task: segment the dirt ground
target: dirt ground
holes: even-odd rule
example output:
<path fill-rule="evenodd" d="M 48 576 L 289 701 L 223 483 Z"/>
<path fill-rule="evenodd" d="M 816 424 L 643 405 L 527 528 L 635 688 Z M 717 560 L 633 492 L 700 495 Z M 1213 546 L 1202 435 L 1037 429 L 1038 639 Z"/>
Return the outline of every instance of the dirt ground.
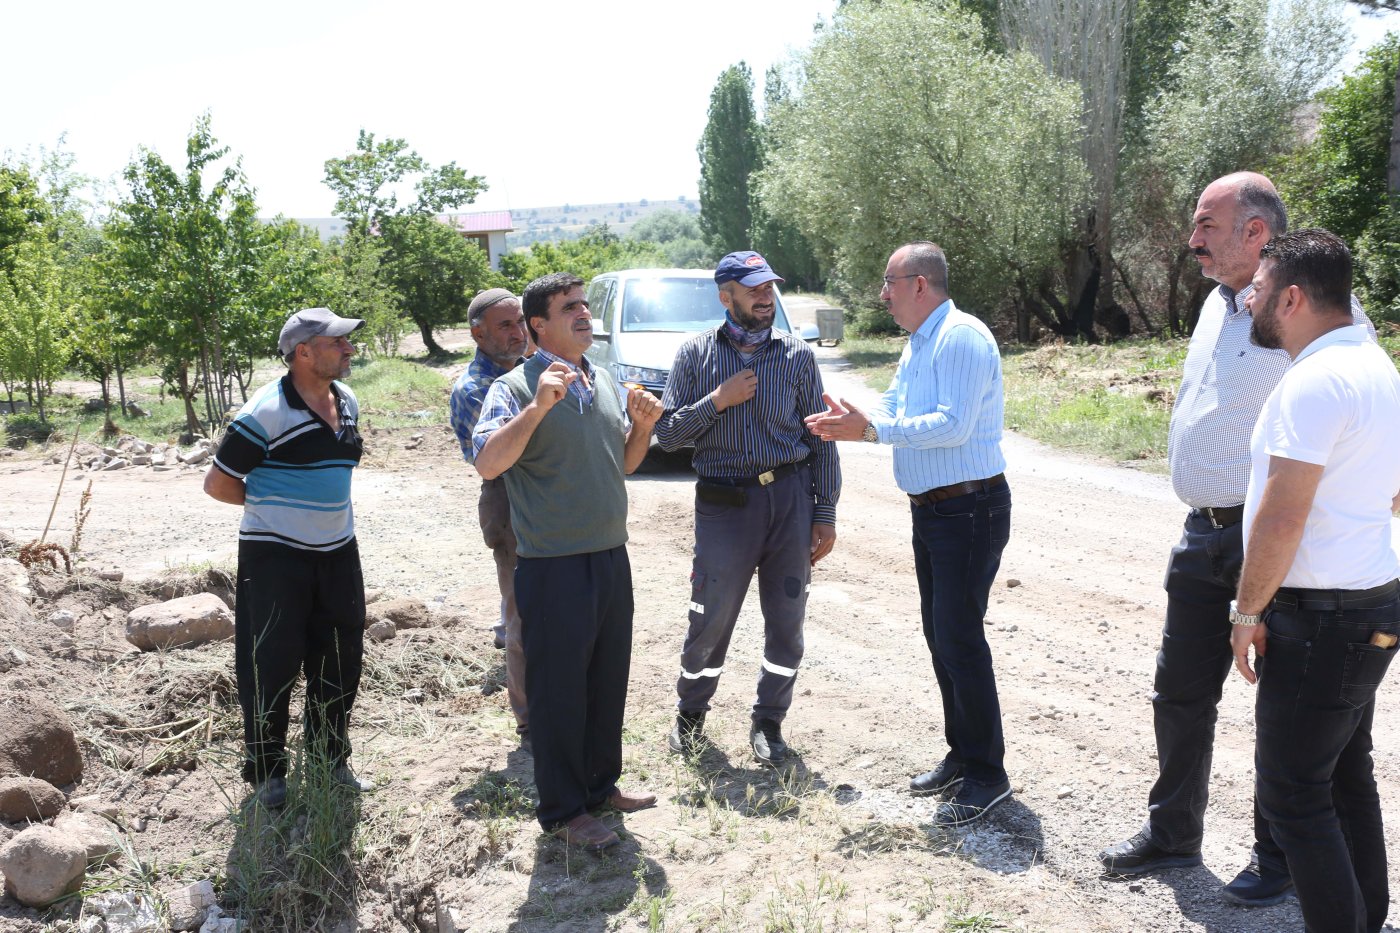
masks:
<path fill-rule="evenodd" d="M 991 599 L 986 631 L 995 656 L 1014 797 L 979 826 L 945 834 L 930 827 L 937 801 L 908 796 L 907 781 L 943 756 L 941 715 L 918 615 L 906 499 L 893 484 L 889 447 L 842 445 L 843 486 L 836 549 L 814 574 L 796 699 L 784 730 L 801 760 L 785 777 L 757 768 L 745 750 L 747 714 L 761 657 L 761 622 L 753 595 L 739 623 L 708 730 L 716 747 L 692 766 L 665 751 L 688 596 L 693 474 L 683 458 L 654 454 L 628 483 L 637 612 L 626 732 L 627 786 L 658 792 L 658 808 L 611 821 L 625 828 L 623 845 L 603 856 L 579 855 L 540 835 L 526 812 L 483 808 L 483 787 L 530 787 L 530 759 L 516 747 L 499 680 L 500 655 L 486 646 L 496 609 L 494 576 L 476 524 L 477 480 L 445 427 L 430 429 L 418 450 L 404 450 L 408 432 L 375 435 L 355 480 L 356 519 L 368 587 L 420 598 L 458 624 L 367 648 L 384 669 L 412 650 L 464 652 L 492 667 L 487 687 L 440 692 L 421 705 L 368 691 L 355 720 L 356 761 L 385 786 L 363 801 L 362 822 L 378 826 L 398 868 L 361 884 L 342 930 L 428 929 L 433 904 L 452 909 L 462 930 L 807 930 L 1268 931 L 1302 929 L 1295 902 L 1249 912 L 1227 906 L 1216 893 L 1249 857 L 1253 690 L 1232 673 L 1221 706 L 1202 867 L 1128 880 L 1104 879 L 1093 854 L 1137 829 L 1156 768 L 1149 695 L 1164 605 L 1161 577 L 1184 513 L 1165 478 L 1059 452 L 1011 434 L 1006 439 L 1014 528 Z M 199 472 L 125 472 L 97 474 L 84 544 L 89 563 L 147 578 L 181 565 L 233 558 L 238 512 L 202 496 Z M 132 841 L 172 877 L 220 877 L 232 842 L 226 794 L 240 794 L 231 764 L 141 779 L 107 768 L 89 748 L 91 767 L 81 792 L 106 792 L 129 810 L 159 813 Z M 152 662 L 126 653 L 118 620 L 98 617 L 80 626 L 76 652 L 49 651 L 42 669 L 48 688 L 80 717 L 97 687 L 135 703 L 141 678 L 159 675 Z M 22 541 L 38 536 L 58 480 L 59 467 L 25 455 L 0 461 L 0 528 Z M 1400 802 L 1400 736 L 1380 728 L 1374 757 L 1383 801 Z M 839 348 L 818 350 L 829 390 L 861 404 L 874 394 L 844 373 Z M 65 484 L 52 537 L 66 542 L 83 477 Z M 0 900 L 0 929 L 38 929 L 38 917 Z M 1381 690 L 1379 723 L 1396 707 L 1393 684 Z M 215 669 L 229 657 L 221 647 L 208 656 Z M 238 742 L 222 738 L 231 763 Z"/>

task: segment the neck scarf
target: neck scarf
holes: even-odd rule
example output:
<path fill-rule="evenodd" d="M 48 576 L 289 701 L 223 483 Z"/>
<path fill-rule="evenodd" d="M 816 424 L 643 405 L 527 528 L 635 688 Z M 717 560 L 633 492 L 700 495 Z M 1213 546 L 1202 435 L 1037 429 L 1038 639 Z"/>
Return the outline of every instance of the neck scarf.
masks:
<path fill-rule="evenodd" d="M 755 331 L 751 331 L 743 327 L 736 322 L 728 311 L 726 311 L 725 320 L 725 331 L 731 340 L 746 353 L 750 353 L 769 340 L 771 335 L 771 326 Z"/>

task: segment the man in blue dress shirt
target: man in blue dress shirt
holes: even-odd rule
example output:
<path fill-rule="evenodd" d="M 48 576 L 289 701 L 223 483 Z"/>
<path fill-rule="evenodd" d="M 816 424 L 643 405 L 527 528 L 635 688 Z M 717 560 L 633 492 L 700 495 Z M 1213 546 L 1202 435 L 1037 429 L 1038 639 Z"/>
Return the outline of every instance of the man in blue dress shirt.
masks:
<path fill-rule="evenodd" d="M 893 444 L 895 480 L 911 501 L 914 552 L 924 630 L 942 700 L 948 753 L 937 767 L 912 779 L 911 790 L 917 794 L 954 794 L 935 814 L 936 825 L 948 827 L 976 821 L 1012 792 L 1003 764 L 1004 740 L 991 654 L 982 629 L 989 593 L 1009 537 L 1011 500 L 1001 448 L 1003 398 L 1000 356 L 993 336 L 980 320 L 958 309 L 948 295 L 947 259 L 940 247 L 927 241 L 902 245 L 888 260 L 881 297 L 897 324 L 911 333 L 891 385 L 876 408 L 867 414 L 849 403 L 825 398 L 829 409 L 806 419 L 811 432 L 824 439 Z"/>

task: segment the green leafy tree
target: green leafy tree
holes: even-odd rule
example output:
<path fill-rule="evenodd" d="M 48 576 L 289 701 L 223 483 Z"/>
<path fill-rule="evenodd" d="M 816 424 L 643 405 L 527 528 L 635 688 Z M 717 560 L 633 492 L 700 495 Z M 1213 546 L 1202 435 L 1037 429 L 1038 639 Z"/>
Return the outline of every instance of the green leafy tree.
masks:
<path fill-rule="evenodd" d="M 384 280 L 396 291 L 400 306 L 418 327 L 428 351 L 437 355 L 444 352 L 433 337 L 433 328 L 462 322 L 473 294 L 492 280 L 489 265 L 480 249 L 435 219 L 440 214 L 473 202 L 487 187 L 482 177 L 469 175 L 452 161 L 435 169 L 400 139 L 375 140 L 375 135 L 361 129 L 354 152 L 325 162 L 325 183 L 338 196 L 334 212 L 348 222 L 347 239 L 376 235 L 382 239 Z M 415 197 L 407 205 L 399 206 L 398 190 L 411 181 Z M 456 245 L 426 224 L 435 223 L 458 241 Z"/>
<path fill-rule="evenodd" d="M 1023 307 L 1057 331 L 1068 325 L 1046 308 L 1040 292 L 1087 189 L 1087 173 L 1078 152 L 1079 95 L 1077 86 L 1052 77 L 1031 57 L 989 52 L 980 20 L 964 11 L 936 4 L 888 0 L 879 4 L 854 3 L 844 7 L 795 64 L 805 80 L 773 128 L 777 140 L 759 186 L 765 209 L 790 222 L 834 263 L 832 287 L 852 305 L 873 306 L 889 250 L 907 239 L 935 239 L 949 252 L 953 269 L 953 290 L 963 305 L 989 317 L 997 308 Z"/>
<path fill-rule="evenodd" d="M 395 290 L 386 282 L 381 270 L 383 250 L 377 237 L 347 237 L 334 244 L 327 267 L 327 305 L 341 315 L 365 320 L 363 341 L 371 354 L 388 356 L 396 353 L 407 327 Z"/>
<path fill-rule="evenodd" d="M 774 268 L 783 275 L 788 286 L 818 291 L 824 284 L 824 276 L 812 245 L 792 221 L 780 212 L 768 210 L 756 185 L 751 188 L 752 240 L 755 249 L 761 252 Z M 758 134 L 761 158 L 764 163 L 771 161 L 782 137 L 772 129 L 782 118 L 791 96 L 779 66 L 772 66 L 765 75 L 764 118 Z"/>
<path fill-rule="evenodd" d="M 531 280 L 547 273 L 559 271 L 569 272 L 588 280 L 599 273 L 634 268 L 664 268 L 670 265 L 669 259 L 658 244 L 646 241 L 625 240 L 612 233 L 605 224 L 590 228 L 576 240 L 536 243 L 528 251 L 509 254 L 501 258 L 501 272 L 510 288 L 519 294 Z"/>
<path fill-rule="evenodd" d="M 1127 171 L 1126 188 L 1134 193 L 1130 207 L 1140 238 L 1135 249 L 1137 263 L 1165 283 L 1168 324 L 1174 334 L 1191 331 L 1207 284 L 1201 279 L 1186 243 L 1191 213 L 1200 191 L 1214 178 L 1238 170 L 1262 170 L 1295 143 L 1293 116 L 1337 64 L 1348 40 L 1338 0 L 1221 0 L 1192 7 L 1166 86 L 1146 108 L 1144 142 Z"/>
<path fill-rule="evenodd" d="M 750 248 L 752 223 L 750 177 L 759 167 L 758 129 L 753 104 L 754 87 L 751 71 L 744 62 L 722 71 L 711 95 L 707 124 L 697 148 L 701 169 L 699 184 L 700 225 L 712 252 L 718 256 L 732 251 Z"/>
<path fill-rule="evenodd" d="M 675 268 L 703 268 L 713 264 L 714 260 L 705 243 L 697 217 L 689 212 L 674 210 L 662 210 L 650 214 L 631 227 L 628 240 L 655 243 L 665 255 L 667 264 Z"/>
<path fill-rule="evenodd" d="M 10 270 L 0 274 L 0 374 L 13 401 L 14 386 L 23 384 L 28 400 L 41 422 L 46 421 L 45 400 L 51 391 L 53 382 L 64 370 L 69 360 L 69 347 L 65 334 L 67 317 L 61 271 L 52 246 L 45 237 L 31 237 L 8 249 Z"/>
<path fill-rule="evenodd" d="M 37 180 L 26 166 L 0 164 L 0 273 L 9 269 L 8 251 L 20 244 L 41 234 L 50 217 L 48 205 L 43 197 Z"/>
<path fill-rule="evenodd" d="M 1313 140 L 1283 160 L 1276 178 L 1297 224 L 1326 227 L 1350 242 L 1356 252 L 1358 289 L 1370 313 L 1394 317 L 1400 310 L 1400 207 L 1388 188 L 1396 79 L 1400 69 L 1400 35 L 1392 33 L 1367 52 L 1359 66 L 1337 86 L 1323 91 L 1318 97 L 1322 106 Z"/>
<path fill-rule="evenodd" d="M 195 433 L 221 421 L 232 404 L 241 361 L 254 346 L 262 354 L 275 345 L 275 314 L 259 312 L 255 303 L 262 269 L 257 261 L 262 235 L 252 191 L 236 161 L 220 170 L 217 164 L 229 154 L 213 137 L 207 113 L 199 118 L 187 142 L 185 174 L 180 174 L 155 153 L 144 149 L 123 173 L 130 190 L 105 228 L 116 252 L 112 283 L 120 288 L 117 308 L 135 339 L 150 348 L 161 365 L 163 377 L 184 402 L 188 429 Z M 202 401 L 203 422 L 196 405 Z"/>

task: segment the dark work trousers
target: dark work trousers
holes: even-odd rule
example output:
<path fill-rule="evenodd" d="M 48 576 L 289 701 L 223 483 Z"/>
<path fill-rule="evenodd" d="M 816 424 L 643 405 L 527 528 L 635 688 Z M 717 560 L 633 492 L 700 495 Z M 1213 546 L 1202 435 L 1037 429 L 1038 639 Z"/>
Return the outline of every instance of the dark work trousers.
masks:
<path fill-rule="evenodd" d="M 562 557 L 517 558 L 515 581 L 526 660 L 526 683 L 536 785 L 540 800 L 536 816 L 546 832 L 606 802 L 615 790 L 622 768 L 622 728 L 629 675 L 632 638 L 633 598 L 630 564 L 625 545 L 608 550 Z"/>
<path fill-rule="evenodd" d="M 1260 660 L 1256 713 L 1256 784 L 1259 803 L 1286 858 L 1309 933 L 1360 933 L 1380 930 L 1388 911 L 1388 872 L 1380 802 L 1373 774 L 1372 735 L 1376 692 L 1397 649 L 1369 644 L 1374 633 L 1400 634 L 1400 600 L 1395 583 L 1367 591 L 1280 590 L 1267 614 L 1268 633 L 1265 656 Z"/>
<path fill-rule="evenodd" d="M 315 552 L 259 542 L 240 542 L 236 597 L 235 670 L 244 723 L 246 758 L 241 775 L 252 784 L 274 777 L 284 777 L 287 770 L 286 742 L 290 700 L 298 675 L 304 672 L 307 682 L 303 718 L 307 748 L 323 750 L 331 767 L 345 763 L 351 751 L 347 727 L 361 676 L 365 619 L 364 586 L 356 541 L 331 552 Z"/>
<path fill-rule="evenodd" d="M 1193 854 L 1201 849 L 1204 817 L 1208 802 L 1215 728 L 1223 684 L 1233 664 L 1229 602 L 1235 597 L 1243 556 L 1242 523 L 1216 529 L 1205 514 L 1194 510 L 1186 518 L 1182 537 L 1171 553 L 1164 585 L 1168 596 L 1166 620 L 1156 666 L 1152 704 L 1160 774 L 1148 797 L 1148 830 L 1154 843 L 1168 852 Z M 1288 867 L 1255 801 L 1254 808 L 1254 852 L 1264 873 L 1285 874 Z"/>
<path fill-rule="evenodd" d="M 1011 494 L 1008 485 L 976 492 L 925 505 L 911 505 L 915 564 L 920 593 L 923 627 L 941 697 L 949 760 L 963 764 L 967 781 L 992 786 L 1006 779 L 1002 722 L 991 654 L 983 628 L 989 595 L 1010 531 Z"/>
<path fill-rule="evenodd" d="M 706 711 L 716 690 L 735 624 L 756 569 L 765 640 L 753 717 L 781 722 L 791 705 L 797 669 L 804 653 L 803 626 L 811 566 L 813 500 L 810 467 L 804 467 L 770 484 L 744 487 L 748 502 L 740 507 L 695 501 L 695 545 L 689 625 L 681 656 L 681 674 L 677 683 L 678 709 L 688 712 Z"/>
<path fill-rule="evenodd" d="M 517 724 L 517 732 L 528 732 L 528 713 L 525 690 L 525 659 L 521 636 L 521 625 L 514 592 L 514 573 L 516 562 L 516 540 L 510 520 L 509 499 L 504 480 L 499 478 L 483 481 L 478 506 L 480 526 L 485 544 L 492 549 L 501 597 L 501 612 L 502 638 L 505 645 L 508 701 Z"/>

